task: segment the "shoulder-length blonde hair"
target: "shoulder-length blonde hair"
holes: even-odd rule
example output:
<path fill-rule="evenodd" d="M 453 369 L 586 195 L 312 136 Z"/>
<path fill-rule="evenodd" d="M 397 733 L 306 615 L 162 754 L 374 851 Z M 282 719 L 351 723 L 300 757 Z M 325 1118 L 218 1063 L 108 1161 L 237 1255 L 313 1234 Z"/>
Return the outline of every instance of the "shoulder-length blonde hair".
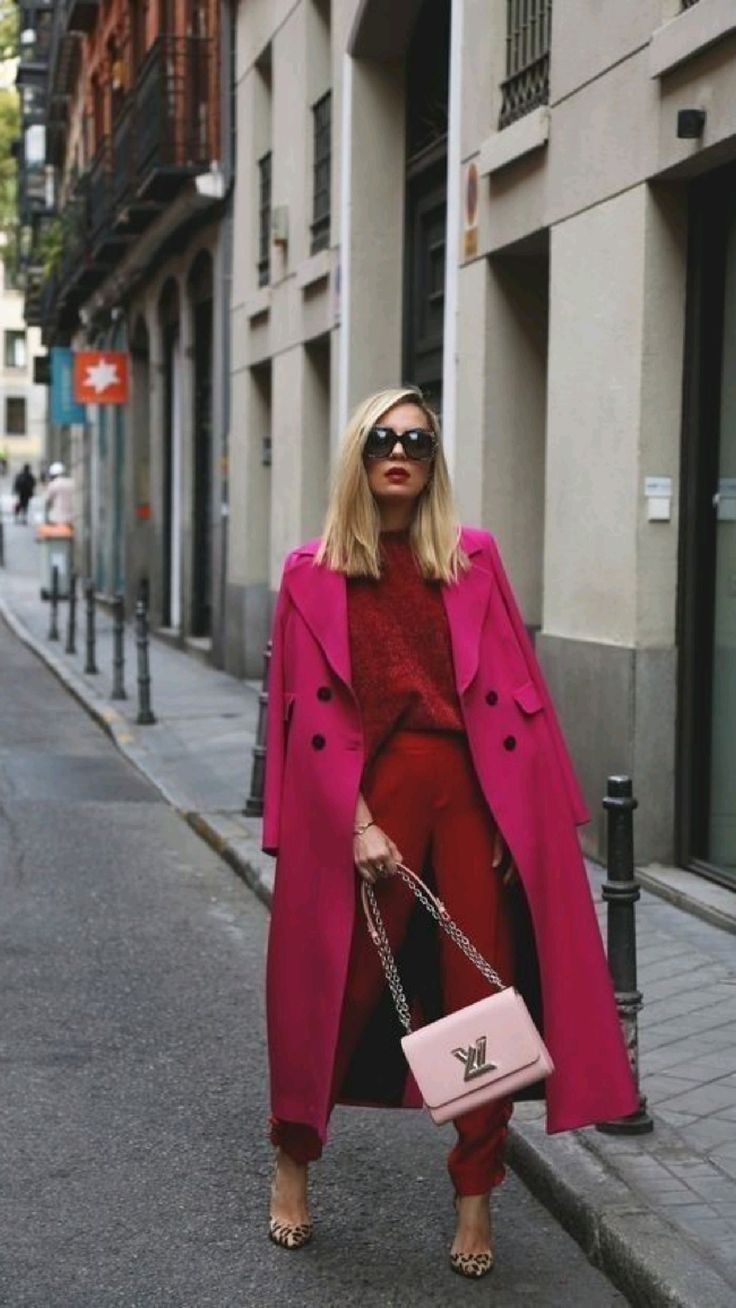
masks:
<path fill-rule="evenodd" d="M 353 412 L 344 434 L 339 460 L 332 486 L 322 539 L 315 561 L 351 577 L 381 577 L 379 540 L 381 515 L 369 486 L 363 459 L 363 449 L 368 432 L 383 415 L 398 404 L 409 403 L 419 407 L 437 439 L 436 451 L 428 484 L 418 499 L 410 530 L 410 540 L 420 572 L 426 579 L 446 582 L 456 580 L 460 571 L 469 565 L 459 543 L 460 529 L 454 504 L 447 465 L 441 444 L 438 418 L 415 387 L 381 390 L 365 399 Z"/>

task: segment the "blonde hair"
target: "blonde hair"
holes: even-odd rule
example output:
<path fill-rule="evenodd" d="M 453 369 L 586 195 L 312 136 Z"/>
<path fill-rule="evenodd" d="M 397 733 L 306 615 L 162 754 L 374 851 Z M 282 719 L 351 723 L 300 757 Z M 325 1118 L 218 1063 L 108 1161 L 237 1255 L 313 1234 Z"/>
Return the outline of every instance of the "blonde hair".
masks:
<path fill-rule="evenodd" d="M 418 500 L 410 529 L 410 541 L 419 570 L 424 579 L 448 582 L 456 580 L 460 571 L 468 566 L 468 561 L 459 544 L 460 530 L 452 494 L 449 474 L 440 439 L 439 421 L 418 389 L 410 386 L 398 389 L 386 389 L 369 396 L 353 412 L 344 434 L 339 461 L 334 478 L 321 543 L 314 561 L 351 577 L 381 577 L 379 508 L 369 486 L 363 460 L 363 449 L 368 431 L 392 408 L 401 403 L 415 404 L 421 409 L 437 440 L 430 479 Z"/>

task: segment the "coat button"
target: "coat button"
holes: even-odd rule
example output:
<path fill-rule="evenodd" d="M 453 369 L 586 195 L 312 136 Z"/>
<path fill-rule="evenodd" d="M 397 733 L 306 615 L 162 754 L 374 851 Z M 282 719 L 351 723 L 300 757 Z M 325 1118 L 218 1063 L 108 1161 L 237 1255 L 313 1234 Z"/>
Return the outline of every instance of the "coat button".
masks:
<path fill-rule="evenodd" d="M 497 704 L 498 698 L 498 694 L 495 690 L 491 690 L 487 692 L 485 699 L 488 705 L 493 706 Z"/>
<path fill-rule="evenodd" d="M 317 698 L 321 701 L 325 702 L 331 700 L 332 696 L 332 690 L 327 686 L 320 686 L 317 691 Z"/>
<path fill-rule="evenodd" d="M 315 734 L 311 740 L 312 747 L 316 750 L 322 750 L 326 743 L 325 737 L 320 734 Z"/>
<path fill-rule="evenodd" d="M 515 749 L 516 745 L 516 739 L 513 735 L 509 735 L 504 739 L 503 743 L 504 747 L 507 751 L 511 751 Z"/>

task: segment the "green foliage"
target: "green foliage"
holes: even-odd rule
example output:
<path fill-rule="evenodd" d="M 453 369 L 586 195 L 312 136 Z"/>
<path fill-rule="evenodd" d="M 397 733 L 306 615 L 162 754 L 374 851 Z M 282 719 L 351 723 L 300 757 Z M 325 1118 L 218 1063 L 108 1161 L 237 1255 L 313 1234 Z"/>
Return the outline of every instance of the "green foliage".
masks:
<path fill-rule="evenodd" d="M 0 62 L 16 56 L 18 46 L 19 10 L 16 4 L 9 0 L 0 0 Z"/>

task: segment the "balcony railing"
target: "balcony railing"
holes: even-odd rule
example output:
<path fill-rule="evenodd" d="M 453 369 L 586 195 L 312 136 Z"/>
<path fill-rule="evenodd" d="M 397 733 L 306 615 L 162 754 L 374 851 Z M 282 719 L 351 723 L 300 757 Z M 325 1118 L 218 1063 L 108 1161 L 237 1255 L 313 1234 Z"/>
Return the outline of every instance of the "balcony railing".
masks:
<path fill-rule="evenodd" d="M 213 110 L 217 102 L 213 77 L 213 41 L 208 38 L 190 37 L 180 38 L 162 37 L 155 42 L 142 65 L 134 91 L 136 127 L 136 189 L 140 195 L 157 186 L 164 195 L 167 191 L 167 181 L 202 171 L 219 155 L 219 143 L 216 138 L 217 117 Z"/>
<path fill-rule="evenodd" d="M 91 242 L 94 246 L 110 227 L 112 212 L 112 163 L 109 137 L 105 138 L 97 152 L 89 170 L 89 236 Z"/>
<path fill-rule="evenodd" d="M 552 13 L 552 0 L 507 0 L 507 42 L 506 77 L 502 85 L 503 99 L 498 128 L 504 128 L 540 105 L 549 103 L 549 59 Z"/>

